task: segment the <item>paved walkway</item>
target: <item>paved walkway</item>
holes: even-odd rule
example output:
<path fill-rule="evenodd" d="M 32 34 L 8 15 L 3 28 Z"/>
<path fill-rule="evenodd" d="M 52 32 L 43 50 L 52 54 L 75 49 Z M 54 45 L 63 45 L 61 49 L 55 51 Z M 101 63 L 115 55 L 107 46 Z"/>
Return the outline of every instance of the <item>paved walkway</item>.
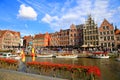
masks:
<path fill-rule="evenodd" d="M 0 69 L 0 80 L 66 80 L 68 79 L 63 79 L 51 77 L 39 75 L 27 73 L 15 71 L 9 70 Z"/>

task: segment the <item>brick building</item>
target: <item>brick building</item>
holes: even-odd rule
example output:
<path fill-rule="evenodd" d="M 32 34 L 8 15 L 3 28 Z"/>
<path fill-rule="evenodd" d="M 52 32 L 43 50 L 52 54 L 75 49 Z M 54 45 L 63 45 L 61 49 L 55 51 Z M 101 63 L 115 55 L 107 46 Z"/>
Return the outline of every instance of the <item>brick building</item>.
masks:
<path fill-rule="evenodd" d="M 69 34 L 69 45 L 72 46 L 80 47 L 83 43 L 83 39 L 82 32 L 84 24 L 83 26 L 83 24 L 79 25 L 74 25 L 73 23 L 70 27 Z"/>
<path fill-rule="evenodd" d="M 4 49 L 2 50 L 6 49 L 4 50 L 17 48 L 20 46 L 20 32 L 13 31 L 9 30 L 0 30 L 0 49 Z"/>
<path fill-rule="evenodd" d="M 69 45 L 69 29 L 65 29 L 67 30 L 60 30 L 59 35 L 59 44 L 60 42 L 59 46 L 63 46 L 64 47 Z"/>
<path fill-rule="evenodd" d="M 33 47 L 38 48 L 45 47 L 50 45 L 50 35 L 47 33 L 43 34 L 36 34 L 33 39 Z"/>
<path fill-rule="evenodd" d="M 104 20 L 99 28 L 100 38 L 100 45 L 106 49 L 114 50 L 112 49 L 115 48 L 115 38 L 114 29 L 113 25 L 109 23 L 105 18 Z"/>

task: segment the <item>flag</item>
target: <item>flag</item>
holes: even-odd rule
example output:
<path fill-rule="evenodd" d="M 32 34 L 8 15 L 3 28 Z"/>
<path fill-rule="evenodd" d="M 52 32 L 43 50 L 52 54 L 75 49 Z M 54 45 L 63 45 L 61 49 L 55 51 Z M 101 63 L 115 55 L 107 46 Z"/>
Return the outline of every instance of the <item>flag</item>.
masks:
<path fill-rule="evenodd" d="M 35 61 L 35 52 L 33 47 L 32 50 L 32 61 Z"/>
<path fill-rule="evenodd" d="M 23 50 L 22 50 L 20 55 L 23 62 L 25 62 L 25 55 Z"/>

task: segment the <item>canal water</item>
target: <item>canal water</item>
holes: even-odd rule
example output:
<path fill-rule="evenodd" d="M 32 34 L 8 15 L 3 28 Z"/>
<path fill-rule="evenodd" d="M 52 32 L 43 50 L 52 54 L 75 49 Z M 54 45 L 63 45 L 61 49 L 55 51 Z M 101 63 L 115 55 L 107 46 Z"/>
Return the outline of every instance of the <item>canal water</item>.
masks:
<path fill-rule="evenodd" d="M 101 80 L 120 80 L 120 62 L 114 60 L 116 59 L 112 58 L 114 59 L 110 58 L 112 59 L 98 59 L 84 58 L 79 58 L 71 59 L 57 58 L 36 58 L 36 61 L 45 62 L 60 63 L 70 64 L 74 64 L 86 66 L 96 66 L 100 68 L 101 72 Z M 27 61 L 31 61 L 31 60 L 30 56 L 28 59 L 27 57 Z"/>

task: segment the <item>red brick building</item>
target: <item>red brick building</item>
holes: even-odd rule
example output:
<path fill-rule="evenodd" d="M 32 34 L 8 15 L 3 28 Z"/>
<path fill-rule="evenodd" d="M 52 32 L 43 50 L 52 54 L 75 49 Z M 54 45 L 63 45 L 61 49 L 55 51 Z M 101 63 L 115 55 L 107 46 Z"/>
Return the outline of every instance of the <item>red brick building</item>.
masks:
<path fill-rule="evenodd" d="M 69 34 L 69 45 L 72 46 L 76 46 L 80 47 L 83 43 L 83 39 L 82 35 L 83 31 L 82 33 L 83 28 L 83 24 L 79 25 L 74 25 L 73 23 L 70 27 Z"/>
<path fill-rule="evenodd" d="M 105 48 L 108 49 L 113 50 L 113 47 L 114 49 L 116 45 L 115 44 L 115 38 L 114 29 L 113 25 L 109 23 L 105 18 L 104 20 L 99 28 L 100 38 L 100 45 Z"/>
<path fill-rule="evenodd" d="M 63 46 L 64 47 L 69 45 L 69 29 L 65 29 L 67 30 L 60 30 L 59 35 L 59 44 L 60 42 L 59 46 Z"/>
<path fill-rule="evenodd" d="M 17 48 L 20 46 L 20 32 L 13 31 L 9 30 L 0 30 L 0 49 L 4 49 L 2 50 L 6 49 L 10 49 Z"/>
<path fill-rule="evenodd" d="M 43 34 L 36 34 L 33 39 L 33 47 L 38 48 L 45 47 L 50 45 L 50 35 L 47 33 Z"/>

